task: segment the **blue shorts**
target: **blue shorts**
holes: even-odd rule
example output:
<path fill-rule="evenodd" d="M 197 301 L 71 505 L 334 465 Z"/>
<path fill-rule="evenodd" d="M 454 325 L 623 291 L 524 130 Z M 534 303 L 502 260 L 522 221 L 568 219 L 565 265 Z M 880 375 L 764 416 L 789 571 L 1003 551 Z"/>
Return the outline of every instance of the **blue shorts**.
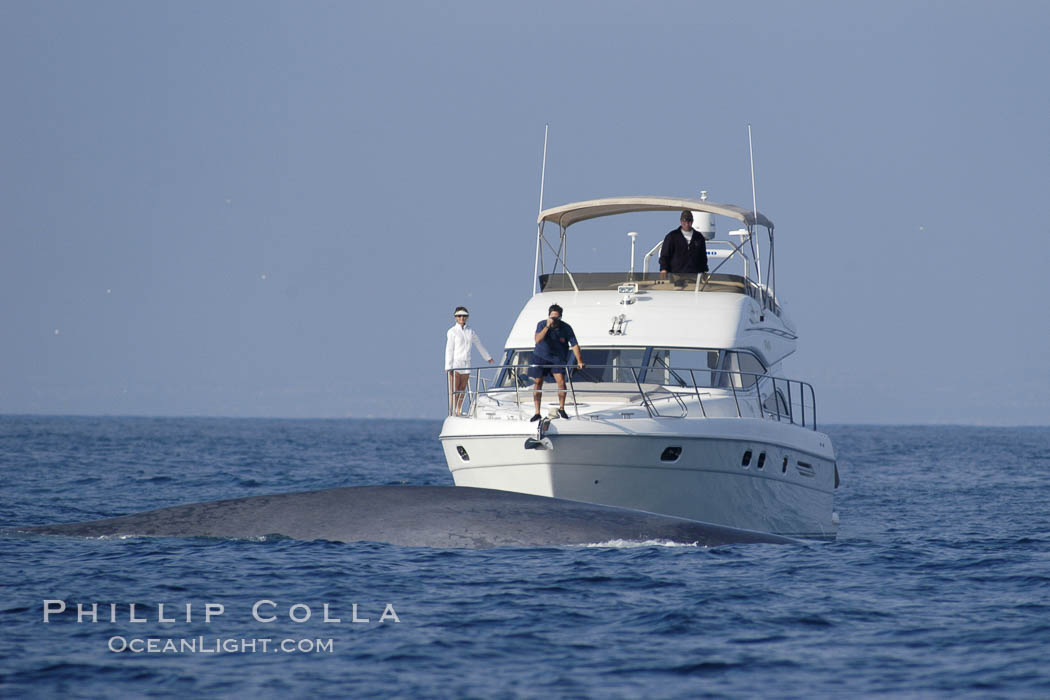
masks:
<path fill-rule="evenodd" d="M 538 379 L 559 374 L 564 375 L 565 371 L 565 365 L 546 365 L 532 364 L 528 370 L 528 376 L 533 379 Z"/>

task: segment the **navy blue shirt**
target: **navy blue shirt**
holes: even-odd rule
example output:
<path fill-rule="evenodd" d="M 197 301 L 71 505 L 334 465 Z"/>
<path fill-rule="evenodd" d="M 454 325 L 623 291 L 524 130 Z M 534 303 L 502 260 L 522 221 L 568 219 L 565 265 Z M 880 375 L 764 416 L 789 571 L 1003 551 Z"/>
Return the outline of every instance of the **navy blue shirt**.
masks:
<path fill-rule="evenodd" d="M 563 365 L 567 363 L 570 348 L 578 344 L 571 326 L 563 321 L 550 328 L 545 336 L 535 347 L 531 362 L 537 364 Z M 535 333 L 539 333 L 546 325 L 547 320 L 538 322 Z"/>
<path fill-rule="evenodd" d="M 668 271 L 672 273 L 699 273 L 708 271 L 708 266 L 705 239 L 699 231 L 694 230 L 688 244 L 680 228 L 670 231 L 665 237 L 659 259 L 659 266 L 661 271 Z"/>

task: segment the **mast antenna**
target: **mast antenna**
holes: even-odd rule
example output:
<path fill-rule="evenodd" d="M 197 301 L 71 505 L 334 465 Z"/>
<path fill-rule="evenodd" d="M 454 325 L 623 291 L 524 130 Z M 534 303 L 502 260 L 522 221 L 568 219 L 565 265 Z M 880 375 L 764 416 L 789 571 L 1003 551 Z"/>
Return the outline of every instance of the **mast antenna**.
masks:
<path fill-rule="evenodd" d="M 754 222 L 754 226 L 758 227 L 758 220 L 757 199 L 755 181 L 755 174 L 752 139 L 752 132 L 751 125 L 749 122 L 748 127 L 749 151 L 753 202 Z M 761 287 L 762 283 L 762 278 L 760 256 L 760 246 L 757 246 L 755 251 L 756 263 L 756 268 L 759 286 Z"/>
<path fill-rule="evenodd" d="M 751 124 L 748 122 L 748 134 L 751 177 L 753 204 L 754 223 L 751 228 L 752 231 L 751 240 L 756 263 L 757 281 L 762 295 L 763 307 L 765 307 L 767 300 L 767 292 L 762 283 L 762 275 L 760 254 L 761 248 L 760 244 L 754 241 L 754 234 L 758 226 L 757 196 L 755 182 L 755 174 Z"/>
<path fill-rule="evenodd" d="M 549 123 L 545 124 L 544 139 L 541 173 L 541 178 L 539 200 L 539 212 L 542 213 L 543 207 L 545 176 L 545 170 L 547 151 L 548 139 Z"/>
<path fill-rule="evenodd" d="M 532 283 L 532 294 L 536 293 L 540 269 L 541 243 L 543 239 L 543 224 L 541 221 L 538 225 L 534 271 Z M 539 211 L 538 216 L 542 214 L 543 208 L 545 173 L 548 139 L 549 123 L 545 123 L 544 140 L 541 170 L 541 178 L 539 198 Z"/>

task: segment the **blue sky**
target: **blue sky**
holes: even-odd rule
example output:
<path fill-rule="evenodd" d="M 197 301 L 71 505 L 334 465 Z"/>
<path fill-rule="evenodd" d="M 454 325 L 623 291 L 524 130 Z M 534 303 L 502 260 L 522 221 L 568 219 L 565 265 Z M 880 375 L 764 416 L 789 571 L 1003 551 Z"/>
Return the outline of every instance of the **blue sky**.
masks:
<path fill-rule="evenodd" d="M 759 208 L 778 224 L 778 289 L 803 338 L 784 373 L 813 382 L 824 422 L 1050 424 L 1049 232 L 1041 204 L 1050 185 L 1048 4 L 1041 2 L 536 2 L 532 3 L 8 2 L 0 4 L 0 70 L 5 106 L 0 112 L 0 412 L 157 415 L 441 417 L 444 408 L 443 345 L 453 306 L 464 302 L 489 349 L 500 348 L 530 288 L 543 125 L 551 123 L 546 204 L 625 194 L 690 195 L 704 187 L 715 201 L 750 202 L 746 124 L 753 124 Z M 627 258 L 627 237 L 617 228 L 596 238 L 592 270 L 619 267 Z M 638 239 L 646 249 L 675 223 L 657 215 Z"/>

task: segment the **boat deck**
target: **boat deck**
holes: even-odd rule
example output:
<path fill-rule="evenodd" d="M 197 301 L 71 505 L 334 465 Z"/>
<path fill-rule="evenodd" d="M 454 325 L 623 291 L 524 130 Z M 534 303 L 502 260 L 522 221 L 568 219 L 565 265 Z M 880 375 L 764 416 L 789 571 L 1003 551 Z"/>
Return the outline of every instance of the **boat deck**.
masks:
<path fill-rule="evenodd" d="M 636 284 L 639 291 L 696 291 L 698 274 L 671 274 L 663 280 L 658 272 L 640 273 L 614 272 L 583 272 L 570 275 L 565 273 L 544 274 L 539 277 L 541 291 L 607 290 L 616 290 L 622 284 Z M 733 274 L 714 274 L 702 276 L 699 282 L 700 291 L 745 294 L 755 296 L 758 292 L 757 285 L 742 276 Z"/>

